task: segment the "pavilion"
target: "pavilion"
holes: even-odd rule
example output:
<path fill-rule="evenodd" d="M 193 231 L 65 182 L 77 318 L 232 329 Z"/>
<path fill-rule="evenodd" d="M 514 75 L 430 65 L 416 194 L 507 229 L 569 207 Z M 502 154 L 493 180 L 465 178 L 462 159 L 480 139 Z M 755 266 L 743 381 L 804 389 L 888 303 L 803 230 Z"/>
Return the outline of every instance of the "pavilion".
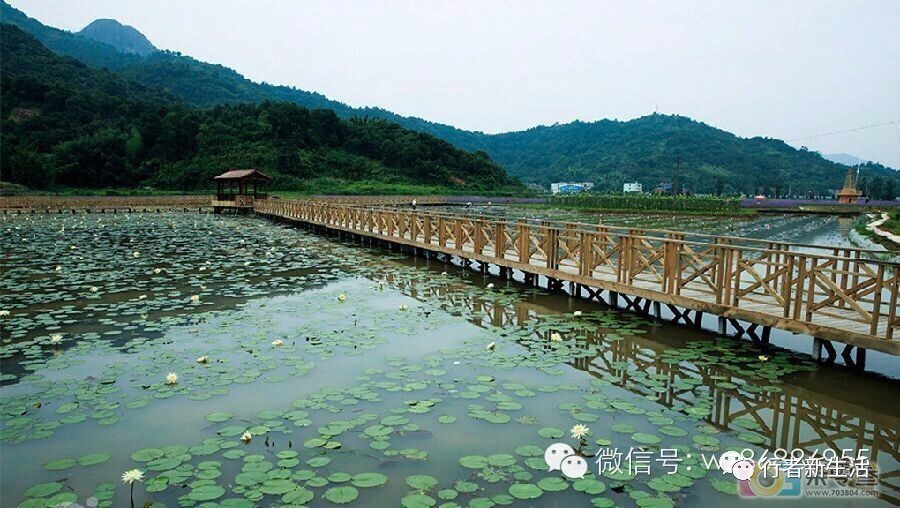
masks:
<path fill-rule="evenodd" d="M 257 169 L 238 169 L 228 171 L 213 178 L 217 185 L 217 192 L 212 204 L 215 213 L 219 213 L 225 209 L 252 210 L 255 200 L 268 198 L 268 186 L 271 178 Z"/>

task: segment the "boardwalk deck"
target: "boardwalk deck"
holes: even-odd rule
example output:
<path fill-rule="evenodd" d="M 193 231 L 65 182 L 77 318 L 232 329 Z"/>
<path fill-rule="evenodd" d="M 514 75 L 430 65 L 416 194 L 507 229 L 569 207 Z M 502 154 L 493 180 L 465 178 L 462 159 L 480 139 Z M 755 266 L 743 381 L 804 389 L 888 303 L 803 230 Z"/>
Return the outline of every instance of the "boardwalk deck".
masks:
<path fill-rule="evenodd" d="M 900 354 L 898 307 L 900 280 L 897 263 L 868 259 L 864 250 L 805 245 L 663 231 L 651 231 L 582 224 L 513 222 L 502 219 L 318 201 L 269 201 L 257 203 L 254 210 L 259 213 L 454 256 L 624 295 L 797 333 L 840 342 L 859 348 Z"/>

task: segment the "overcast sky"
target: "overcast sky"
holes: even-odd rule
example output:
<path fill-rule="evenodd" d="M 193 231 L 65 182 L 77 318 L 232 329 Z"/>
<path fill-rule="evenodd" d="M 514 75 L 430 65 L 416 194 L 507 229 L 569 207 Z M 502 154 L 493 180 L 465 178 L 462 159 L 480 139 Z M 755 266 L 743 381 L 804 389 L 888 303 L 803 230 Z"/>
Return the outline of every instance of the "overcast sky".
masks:
<path fill-rule="evenodd" d="M 77 32 L 95 18 L 114 18 L 143 32 L 156 46 L 234 68 L 250 79 L 315 91 L 355 106 L 375 106 L 471 130 L 498 132 L 575 120 L 629 119 L 654 112 L 683 114 L 743 136 L 772 136 L 825 153 L 844 152 L 900 167 L 900 0 L 842 1 L 589 1 L 383 1 L 86 0 L 10 0 L 11 4 L 47 24 Z M 895 124 L 817 137 L 812 136 L 890 122 Z"/>

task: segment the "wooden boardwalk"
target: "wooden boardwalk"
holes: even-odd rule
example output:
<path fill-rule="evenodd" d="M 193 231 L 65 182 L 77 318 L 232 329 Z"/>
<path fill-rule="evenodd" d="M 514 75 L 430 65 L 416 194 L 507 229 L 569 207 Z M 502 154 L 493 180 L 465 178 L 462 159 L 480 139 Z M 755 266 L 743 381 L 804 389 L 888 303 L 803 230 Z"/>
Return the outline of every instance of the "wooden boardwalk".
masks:
<path fill-rule="evenodd" d="M 535 223 L 415 210 L 318 201 L 266 200 L 255 203 L 256 213 L 372 238 L 496 266 L 504 272 L 519 270 L 527 277 L 545 276 L 552 285 L 567 281 L 593 295 L 605 290 L 615 301 L 620 295 L 631 309 L 666 304 L 678 314 L 678 307 L 695 313 L 694 325 L 702 313 L 710 313 L 737 326 L 738 320 L 768 329 L 772 327 L 815 337 L 819 353 L 824 345 L 833 361 L 835 349 L 826 341 L 834 340 L 846 344 L 843 357 L 855 346 L 858 360 L 866 348 L 900 355 L 898 304 L 900 297 L 900 274 L 897 263 L 868 259 L 864 249 L 832 248 L 722 236 L 699 235 L 669 231 L 631 229 L 572 223 Z"/>

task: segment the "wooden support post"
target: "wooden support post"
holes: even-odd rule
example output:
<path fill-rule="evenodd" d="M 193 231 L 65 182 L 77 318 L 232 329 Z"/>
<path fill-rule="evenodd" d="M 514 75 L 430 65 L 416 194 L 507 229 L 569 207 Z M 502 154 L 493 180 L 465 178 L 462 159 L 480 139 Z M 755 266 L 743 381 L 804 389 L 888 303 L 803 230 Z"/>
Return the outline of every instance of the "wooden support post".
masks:
<path fill-rule="evenodd" d="M 609 301 L 611 306 L 615 308 L 618 308 L 618 301 L 619 293 L 617 292 L 610 291 L 609 294 Z"/>
<path fill-rule="evenodd" d="M 813 344 L 812 353 L 813 359 L 817 362 L 821 361 L 823 345 L 823 340 L 816 337 L 813 337 Z"/>
<path fill-rule="evenodd" d="M 727 319 L 724 317 L 720 316 L 716 319 L 718 319 L 718 333 L 721 335 L 727 335 Z"/>
<path fill-rule="evenodd" d="M 661 319 L 661 303 L 657 301 L 653 301 L 652 303 L 653 309 L 653 314 L 655 318 L 660 319 Z"/>

